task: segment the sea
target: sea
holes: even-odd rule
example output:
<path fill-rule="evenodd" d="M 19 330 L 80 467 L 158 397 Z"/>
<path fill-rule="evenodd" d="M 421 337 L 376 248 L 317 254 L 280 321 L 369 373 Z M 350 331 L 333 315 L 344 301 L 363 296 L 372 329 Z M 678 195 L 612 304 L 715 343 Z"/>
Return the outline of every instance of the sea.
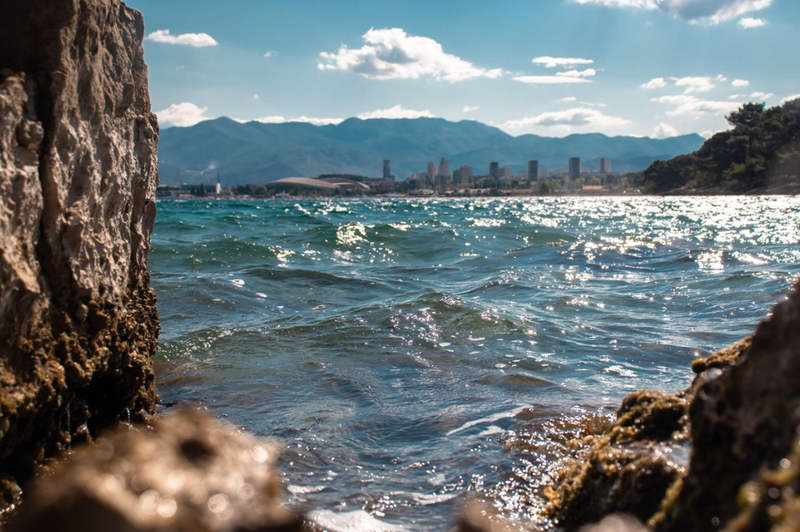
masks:
<path fill-rule="evenodd" d="M 450 529 L 466 500 L 481 499 L 519 523 L 548 528 L 541 489 L 550 482 L 569 437 L 612 418 L 623 397 L 639 388 L 675 393 L 691 384 L 691 361 L 745 338 L 787 292 L 800 272 L 800 196 L 608 197 L 295 199 L 160 201 L 149 262 L 162 323 L 156 365 L 163 412 L 180 406 L 200 408 L 244 430 L 282 442 L 281 471 L 289 504 L 331 532 L 438 531 Z"/>

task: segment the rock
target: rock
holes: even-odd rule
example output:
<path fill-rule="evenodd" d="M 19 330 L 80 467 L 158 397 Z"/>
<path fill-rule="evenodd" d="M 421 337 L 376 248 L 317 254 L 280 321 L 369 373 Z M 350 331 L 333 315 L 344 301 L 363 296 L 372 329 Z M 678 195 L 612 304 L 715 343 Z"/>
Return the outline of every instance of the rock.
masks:
<path fill-rule="evenodd" d="M 624 512 L 645 520 L 656 512 L 669 487 L 680 478 L 684 468 L 680 459 L 687 436 L 687 404 L 682 394 L 671 396 L 652 391 L 634 392 L 626 397 L 617 413 L 617 419 L 603 434 L 576 441 L 569 447 L 580 449 L 559 471 L 557 487 L 544 491 L 550 503 L 546 512 L 568 530 L 573 530 L 587 523 L 592 523 L 610 514 Z"/>
<path fill-rule="evenodd" d="M 725 369 L 710 370 L 697 384 L 690 410 L 691 434 L 693 449 L 689 470 L 676 497 L 665 503 L 664 519 L 657 523 L 659 530 L 682 532 L 720 529 L 736 517 L 743 507 L 740 493 L 748 482 L 757 481 L 765 470 L 780 471 L 783 464 L 796 462 L 793 454 L 800 417 L 800 291 L 799 283 L 785 301 L 775 306 L 771 316 L 759 325 L 752 340 L 752 344 L 741 357 L 728 361 Z"/>
<path fill-rule="evenodd" d="M 159 327 L 154 295 L 150 288 L 147 261 L 155 213 L 154 193 L 158 182 L 156 151 L 159 130 L 155 115 L 151 111 L 141 42 L 144 34 L 143 16 L 116 0 L 27 0 L 0 2 L 0 195 L 4 200 L 0 206 L 0 470 L 0 497 L 13 504 L 16 482 L 30 476 L 33 465 L 78 441 L 93 437 L 103 426 L 142 411 L 153 412 L 156 400 L 151 357 L 156 348 Z"/>
<path fill-rule="evenodd" d="M 774 307 L 772 315 L 759 325 L 754 335 L 691 365 L 697 376 L 689 389 L 673 398 L 654 392 L 638 392 L 625 398 L 615 423 L 605 433 L 587 442 L 560 472 L 557 484 L 549 490 L 550 511 L 568 530 L 599 519 L 610 513 L 623 511 L 631 513 L 659 532 L 680 532 L 726 530 L 732 532 L 797 530 L 800 525 L 800 388 L 800 282 L 786 299 Z M 685 444 L 692 450 L 687 468 L 676 459 Z"/>
<path fill-rule="evenodd" d="M 95 445 L 85 446 L 55 467 L 52 473 L 39 479 L 6 532 L 49 532 L 53 530 L 83 532 L 176 532 L 180 531 L 235 532 L 300 531 L 303 522 L 282 507 L 282 482 L 274 466 L 281 448 L 275 443 L 258 439 L 197 411 L 185 410 L 169 414 L 153 428 L 134 429 L 123 425 L 110 437 L 101 437 Z"/>

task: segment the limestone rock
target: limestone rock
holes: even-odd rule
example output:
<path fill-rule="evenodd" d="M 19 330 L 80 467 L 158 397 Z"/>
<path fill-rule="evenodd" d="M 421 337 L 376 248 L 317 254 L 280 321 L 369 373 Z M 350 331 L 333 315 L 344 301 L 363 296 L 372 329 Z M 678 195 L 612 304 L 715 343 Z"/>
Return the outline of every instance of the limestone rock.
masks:
<path fill-rule="evenodd" d="M 49 532 L 53 530 L 84 532 L 167 532 L 190 531 L 216 532 L 253 531 L 300 531 L 302 521 L 282 507 L 282 482 L 274 466 L 281 448 L 275 443 L 258 439 L 197 411 L 184 410 L 169 414 L 153 428 L 134 429 L 123 425 L 111 436 L 102 438 L 94 445 L 84 447 L 56 466 L 54 472 L 39 479 L 9 527 L 7 532 Z"/>
<path fill-rule="evenodd" d="M 13 493 L 14 479 L 25 479 L 36 462 L 63 449 L 77 439 L 89 438 L 105 425 L 142 410 L 152 412 L 156 401 L 151 357 L 157 345 L 158 321 L 154 295 L 150 289 L 147 261 L 155 213 L 154 192 L 158 182 L 156 151 L 159 127 L 150 106 L 142 45 L 144 30 L 142 15 L 116 0 L 0 1 L 0 194 L 4 200 L 0 205 L 0 474 L 4 474 L 3 494 Z"/>

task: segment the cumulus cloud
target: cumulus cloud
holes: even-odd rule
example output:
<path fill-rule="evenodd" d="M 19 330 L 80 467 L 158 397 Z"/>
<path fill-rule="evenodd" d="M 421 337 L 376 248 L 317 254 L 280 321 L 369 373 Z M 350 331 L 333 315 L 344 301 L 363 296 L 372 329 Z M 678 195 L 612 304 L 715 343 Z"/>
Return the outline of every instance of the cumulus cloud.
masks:
<path fill-rule="evenodd" d="M 653 78 L 648 82 L 641 85 L 642 88 L 649 89 L 656 89 L 665 87 L 667 85 L 667 81 L 664 78 L 660 77 L 658 78 Z"/>
<path fill-rule="evenodd" d="M 732 83 L 733 88 L 734 87 L 745 87 L 750 85 L 750 82 L 747 80 L 739 79 L 735 79 Z"/>
<path fill-rule="evenodd" d="M 652 99 L 651 101 L 674 106 L 676 108 L 665 113 L 670 116 L 677 116 L 681 115 L 699 117 L 710 114 L 721 115 L 727 114 L 741 106 L 741 102 L 727 102 L 723 101 L 703 100 L 693 95 L 683 94 L 685 95 L 664 96 Z"/>
<path fill-rule="evenodd" d="M 195 47 L 206 47 L 217 46 L 218 42 L 208 34 L 204 33 L 188 33 L 177 35 L 171 35 L 169 29 L 163 30 L 156 30 L 145 37 L 145 40 L 162 43 L 178 45 L 183 45 Z"/>
<path fill-rule="evenodd" d="M 345 120 L 341 118 L 320 118 L 303 116 L 292 118 L 286 118 L 282 116 L 269 116 L 257 118 L 254 121 L 267 124 L 274 124 L 292 122 L 307 123 L 318 126 L 327 125 L 332 125 L 339 124 Z"/>
<path fill-rule="evenodd" d="M 785 104 L 786 102 L 791 101 L 796 99 L 800 99 L 800 94 L 796 94 L 794 95 L 788 96 L 780 100 L 781 105 Z"/>
<path fill-rule="evenodd" d="M 357 117 L 363 120 L 372 119 L 412 119 L 424 117 L 429 118 L 434 118 L 435 116 L 428 110 L 420 111 L 404 108 L 400 105 L 395 106 L 387 109 L 381 109 L 369 112 L 365 112 L 358 115 Z"/>
<path fill-rule="evenodd" d="M 211 118 L 204 115 L 208 108 L 206 107 L 201 107 L 189 102 L 183 102 L 178 104 L 172 104 L 167 108 L 157 112 L 158 119 L 161 126 L 166 126 L 189 127 Z"/>
<path fill-rule="evenodd" d="M 677 130 L 672 126 L 666 123 L 661 122 L 654 130 L 652 136 L 653 138 L 662 139 L 667 138 L 674 137 L 678 135 Z"/>
<path fill-rule="evenodd" d="M 518 129 L 531 126 L 540 126 L 545 127 L 564 126 L 577 127 L 590 126 L 598 128 L 605 128 L 630 124 L 630 121 L 619 117 L 605 115 L 601 112 L 595 109 L 587 108 L 574 108 L 561 111 L 546 112 L 537 116 L 508 121 L 500 126 L 510 129 Z"/>
<path fill-rule="evenodd" d="M 676 86 L 685 88 L 684 91 L 685 94 L 700 93 L 707 92 L 716 87 L 711 77 L 706 76 L 704 77 L 695 77 L 671 78 L 674 82 Z M 720 81 L 724 80 L 724 77 L 718 76 L 716 79 Z"/>
<path fill-rule="evenodd" d="M 560 72 L 556 73 L 556 76 L 568 77 L 577 78 L 581 78 L 592 77 L 596 75 L 596 70 L 591 68 L 582 71 L 576 70 L 572 70 Z"/>
<path fill-rule="evenodd" d="M 318 66 L 319 70 L 338 70 L 355 72 L 367 78 L 379 80 L 402 79 L 418 79 L 424 77 L 453 82 L 458 82 L 482 77 L 495 78 L 502 76 L 502 69 L 488 69 L 480 68 L 461 58 L 444 52 L 441 44 L 430 38 L 409 35 L 401 28 L 377 29 L 372 28 L 362 36 L 366 44 L 358 49 L 351 49 L 344 45 L 335 53 L 321 52 Z"/>
<path fill-rule="evenodd" d="M 520 76 L 512 78 L 513 80 L 528 84 L 559 84 L 582 83 L 591 83 L 592 81 L 584 78 L 574 77 L 560 76 L 554 75 L 556 76 Z"/>
<path fill-rule="evenodd" d="M 468 113 L 476 111 L 480 109 L 480 107 L 478 106 L 464 106 L 462 110 L 463 113 Z"/>
<path fill-rule="evenodd" d="M 768 93 L 757 91 L 749 95 L 750 98 L 758 100 L 766 100 L 771 98 L 775 96 L 773 93 Z"/>
<path fill-rule="evenodd" d="M 576 58 L 566 58 L 558 57 L 543 56 L 532 59 L 533 64 L 545 66 L 547 68 L 554 68 L 558 67 L 569 68 L 574 68 L 580 65 L 594 64 L 594 61 L 590 59 Z"/>
<path fill-rule="evenodd" d="M 556 100 L 558 102 L 573 102 L 577 101 L 577 98 L 575 97 L 566 97 Z"/>
<path fill-rule="evenodd" d="M 766 25 L 766 20 L 760 18 L 744 17 L 737 22 L 738 26 L 742 28 L 747 29 L 762 27 Z"/>
<path fill-rule="evenodd" d="M 701 23 L 714 25 L 732 20 L 748 13 L 759 11 L 771 6 L 775 0 L 624 0 L 571 0 L 580 4 L 594 4 L 617 8 L 629 8 L 649 10 L 657 10 L 667 15 L 694 23 Z"/>
<path fill-rule="evenodd" d="M 263 57 L 268 58 L 273 57 L 277 52 L 274 50 L 270 50 L 266 52 L 265 52 L 263 56 Z"/>

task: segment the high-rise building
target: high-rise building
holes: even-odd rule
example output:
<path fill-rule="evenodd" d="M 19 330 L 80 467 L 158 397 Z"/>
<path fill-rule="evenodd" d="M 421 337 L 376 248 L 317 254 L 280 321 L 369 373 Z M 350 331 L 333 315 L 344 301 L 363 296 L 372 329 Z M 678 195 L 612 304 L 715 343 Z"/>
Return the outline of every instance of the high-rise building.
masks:
<path fill-rule="evenodd" d="M 607 174 L 612 172 L 611 167 L 611 159 L 609 158 L 601 158 L 600 161 L 600 173 L 602 173 Z"/>
<path fill-rule="evenodd" d="M 499 179 L 499 163 L 493 161 L 489 163 L 489 172 L 488 177 L 495 179 Z"/>
<path fill-rule="evenodd" d="M 569 169 L 569 179 L 576 179 L 580 177 L 581 171 L 581 161 L 579 157 L 574 157 L 569 159 L 569 163 L 568 167 Z"/>
<path fill-rule="evenodd" d="M 533 181 L 538 180 L 539 171 L 538 166 L 538 160 L 528 160 L 528 166 L 527 179 Z"/>
<path fill-rule="evenodd" d="M 469 185 L 472 180 L 473 175 L 471 166 L 467 165 L 463 165 L 458 169 L 453 172 L 453 179 L 455 183 L 463 186 Z"/>
<path fill-rule="evenodd" d="M 428 181 L 431 185 L 435 182 L 436 170 L 436 166 L 433 162 L 429 162 L 427 166 L 427 175 Z"/>
<path fill-rule="evenodd" d="M 438 169 L 438 175 L 450 178 L 449 166 L 449 162 L 447 158 L 441 157 Z"/>
<path fill-rule="evenodd" d="M 503 168 L 499 168 L 498 173 L 500 179 L 511 179 L 512 175 L 512 171 L 510 167 L 501 167 Z"/>
<path fill-rule="evenodd" d="M 383 179 L 386 180 L 394 180 L 394 176 L 391 173 L 390 159 L 383 159 Z"/>

